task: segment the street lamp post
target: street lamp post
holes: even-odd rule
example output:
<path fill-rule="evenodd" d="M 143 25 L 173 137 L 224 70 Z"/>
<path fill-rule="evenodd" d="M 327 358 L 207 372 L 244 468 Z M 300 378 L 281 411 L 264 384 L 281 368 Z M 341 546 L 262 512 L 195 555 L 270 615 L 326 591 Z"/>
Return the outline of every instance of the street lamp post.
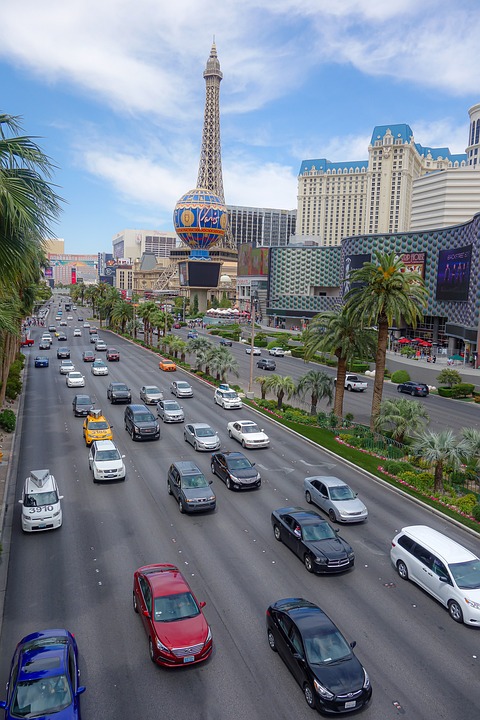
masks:
<path fill-rule="evenodd" d="M 256 314 L 258 299 L 256 298 L 252 298 L 251 303 L 251 327 L 250 350 L 250 363 L 249 386 L 249 393 L 253 393 L 253 376 L 254 356 L 253 352 L 254 346 L 254 335 Z"/>

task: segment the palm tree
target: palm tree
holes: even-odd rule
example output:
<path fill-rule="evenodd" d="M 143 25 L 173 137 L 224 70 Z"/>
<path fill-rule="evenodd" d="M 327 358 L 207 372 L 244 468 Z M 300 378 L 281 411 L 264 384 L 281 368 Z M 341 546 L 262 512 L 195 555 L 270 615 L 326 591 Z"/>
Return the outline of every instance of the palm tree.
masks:
<path fill-rule="evenodd" d="M 144 325 L 144 340 L 147 345 L 152 344 L 153 340 L 153 333 L 152 318 L 154 318 L 157 311 L 157 307 L 154 302 L 149 301 L 140 305 L 137 311 L 137 315 L 142 318 Z"/>
<path fill-rule="evenodd" d="M 289 376 L 282 376 L 277 374 L 273 374 L 266 379 L 264 386 L 267 391 L 272 391 L 277 397 L 277 407 L 280 411 L 285 396 L 288 399 L 295 394 L 296 388 L 294 380 Z"/>
<path fill-rule="evenodd" d="M 258 383 L 260 385 L 261 395 L 261 400 L 265 400 L 266 396 L 266 392 L 265 383 L 268 377 L 264 376 L 258 376 L 254 378 L 254 382 Z"/>
<path fill-rule="evenodd" d="M 382 397 L 388 337 L 388 330 L 394 323 L 399 326 L 402 321 L 414 327 L 423 314 L 422 310 L 426 306 L 428 294 L 423 280 L 417 273 L 406 272 L 403 262 L 393 253 L 376 252 L 376 260 L 364 264 L 362 268 L 353 271 L 349 278 L 354 285 L 345 296 L 346 310 L 357 324 L 357 328 L 378 326 L 378 334 L 375 364 L 375 373 L 370 426 L 374 430 L 375 420 L 379 413 Z"/>
<path fill-rule="evenodd" d="M 170 352 L 174 354 L 175 359 L 177 359 L 179 351 L 184 353 L 186 346 L 186 342 L 176 335 L 170 336 L 169 347 Z"/>
<path fill-rule="evenodd" d="M 375 425 L 375 429 L 380 432 L 384 432 L 387 430 L 392 430 L 393 438 L 403 444 L 406 433 L 410 435 L 416 432 L 429 423 L 430 417 L 424 406 L 416 401 L 400 398 L 383 400 L 380 407 L 380 412 L 376 419 Z"/>
<path fill-rule="evenodd" d="M 450 428 L 437 433 L 431 431 L 427 431 L 419 435 L 411 448 L 414 455 L 421 457 L 428 463 L 434 466 L 434 492 L 442 494 L 444 490 L 443 485 L 443 474 L 444 466 L 447 464 L 454 469 L 458 468 L 468 450 L 465 440 L 458 440 Z"/>
<path fill-rule="evenodd" d="M 226 378 L 227 373 L 231 373 L 238 377 L 239 375 L 238 366 L 238 362 L 230 351 L 223 347 L 214 347 L 214 352 L 212 352 L 210 359 L 210 365 L 212 372 L 216 373 L 216 378 L 218 381 L 227 379 Z"/>
<path fill-rule="evenodd" d="M 201 367 L 206 361 L 211 350 L 215 346 L 206 338 L 201 337 L 189 340 L 187 344 L 187 351 L 190 353 L 195 355 L 195 365 L 196 369 L 200 369 Z"/>
<path fill-rule="evenodd" d="M 462 428 L 461 434 L 466 446 L 466 458 L 470 469 L 477 471 L 480 463 L 480 431 L 475 428 Z"/>
<path fill-rule="evenodd" d="M 444 368 L 437 376 L 437 383 L 440 385 L 445 385 L 451 388 L 455 385 L 462 383 L 462 377 L 458 371 L 454 369 L 450 368 Z"/>
<path fill-rule="evenodd" d="M 297 392 L 300 396 L 304 397 L 307 392 L 310 392 L 311 398 L 311 415 L 317 415 L 317 403 L 324 398 L 327 398 L 327 404 L 330 405 L 333 397 L 333 381 L 330 375 L 323 371 L 310 370 L 297 381 Z"/>
<path fill-rule="evenodd" d="M 372 329 L 360 329 L 357 321 L 353 321 L 344 308 L 337 312 L 331 311 L 320 313 L 313 318 L 304 334 L 304 357 L 305 361 L 311 360 L 317 351 L 331 353 L 337 357 L 337 378 L 333 411 L 334 415 L 338 417 L 343 417 L 344 387 L 348 364 L 354 359 L 370 358 L 374 355 L 377 342 L 377 334 Z"/>
<path fill-rule="evenodd" d="M 112 308 L 111 317 L 112 323 L 116 326 L 120 325 L 121 331 L 123 335 L 125 332 L 127 323 L 133 319 L 133 306 L 119 297 Z"/>

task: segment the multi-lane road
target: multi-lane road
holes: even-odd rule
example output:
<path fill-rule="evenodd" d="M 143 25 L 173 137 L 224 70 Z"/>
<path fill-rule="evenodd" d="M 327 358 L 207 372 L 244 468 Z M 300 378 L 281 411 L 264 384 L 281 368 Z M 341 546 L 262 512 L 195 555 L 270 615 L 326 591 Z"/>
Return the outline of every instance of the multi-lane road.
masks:
<path fill-rule="evenodd" d="M 86 376 L 86 392 L 94 396 L 114 427 L 114 438 L 126 460 L 127 482 L 95 485 L 88 467 L 88 453 L 82 438 L 82 420 L 73 416 L 71 401 L 77 390 L 67 388 L 55 357 L 57 340 L 49 352 L 51 363 L 49 369 L 33 369 L 36 347 L 27 350 L 27 367 L 16 488 L 12 487 L 7 521 L 12 526 L 7 590 L 0 644 L 0 687 L 4 687 L 14 646 L 22 636 L 36 629 L 66 627 L 75 633 L 81 653 L 82 683 L 88 687 L 81 700 L 84 718 L 129 718 L 181 720 L 264 720 L 313 717 L 300 689 L 280 659 L 269 649 L 265 629 L 265 610 L 270 602 L 283 597 L 302 596 L 320 604 L 350 640 L 357 640 L 357 655 L 370 674 L 374 691 L 370 707 L 361 715 L 372 720 L 390 720 L 403 716 L 418 720 L 480 717 L 479 675 L 480 637 L 477 630 L 454 623 L 446 611 L 414 585 L 401 581 L 389 562 L 390 541 L 399 528 L 411 524 L 429 524 L 479 553 L 479 540 L 264 419 L 262 425 L 271 438 L 270 450 L 244 451 L 255 461 L 264 481 L 260 490 L 242 494 L 230 492 L 217 477 L 213 484 L 217 497 L 216 513 L 193 516 L 181 515 L 166 488 L 166 471 L 172 460 L 193 459 L 209 478 L 209 454 L 196 453 L 183 439 L 183 425 L 162 425 L 160 442 L 134 443 L 123 428 L 123 406 L 112 406 L 105 400 L 108 381 L 125 381 L 132 388 L 133 400 L 139 402 L 139 386 L 151 383 L 167 389 L 173 375 L 159 372 L 157 356 L 100 330 L 100 336 L 121 350 L 121 362 L 109 364 L 109 377 L 94 377 L 81 360 L 81 350 L 90 348 L 88 337 L 74 338 L 68 329 L 73 362 Z M 305 504 L 302 488 L 303 477 L 314 474 L 335 474 L 348 481 L 367 504 L 370 514 L 366 524 L 341 528 L 341 533 L 356 551 L 354 571 L 334 578 L 309 575 L 300 561 L 273 537 L 269 514 L 276 507 Z M 167 672 L 149 661 L 147 641 L 140 619 L 132 610 L 132 581 L 135 568 L 154 562 L 174 562 L 184 571 L 198 598 L 207 602 L 205 613 L 213 629 L 215 648 L 212 658 L 203 665 Z M 50 467 L 63 493 L 64 526 L 58 531 L 30 536 L 21 534 L 19 500 L 21 484 L 31 469 Z M 227 436 L 226 423 L 237 417 L 251 418 L 251 411 L 226 411 L 213 404 L 213 390 L 193 377 L 194 398 L 182 400 L 187 420 L 209 422 L 220 434 L 223 448 L 242 449 Z M 276 368 L 295 377 L 306 371 L 304 365 L 290 358 L 279 359 Z M 248 378 L 249 360 L 243 348 L 236 347 L 242 375 Z M 369 407 L 370 397 L 364 394 L 355 399 Z"/>

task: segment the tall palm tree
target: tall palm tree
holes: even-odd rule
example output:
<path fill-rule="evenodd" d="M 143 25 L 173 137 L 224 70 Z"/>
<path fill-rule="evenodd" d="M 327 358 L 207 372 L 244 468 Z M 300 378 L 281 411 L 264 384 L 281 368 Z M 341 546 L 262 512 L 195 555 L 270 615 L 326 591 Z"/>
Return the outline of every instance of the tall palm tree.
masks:
<path fill-rule="evenodd" d="M 119 325 L 122 333 L 124 334 L 126 329 L 127 323 L 133 319 L 133 307 L 131 304 L 120 298 L 119 297 L 113 306 L 111 314 L 111 320 L 114 325 L 117 326 Z"/>
<path fill-rule="evenodd" d="M 304 361 L 310 361 L 317 351 L 331 353 L 337 357 L 337 381 L 335 387 L 335 396 L 333 412 L 336 417 L 343 417 L 344 387 L 348 364 L 355 359 L 362 359 L 372 357 L 375 352 L 377 341 L 377 333 L 370 329 L 359 328 L 358 322 L 352 319 L 343 307 L 340 311 L 331 311 L 320 313 L 313 318 L 304 334 Z"/>
<path fill-rule="evenodd" d="M 427 431 L 419 435 L 411 449 L 413 454 L 422 458 L 428 463 L 434 466 L 434 491 L 438 493 L 443 493 L 443 473 L 445 465 L 450 465 L 453 469 L 457 469 L 468 451 L 466 440 L 459 440 L 450 429 L 437 432 Z"/>
<path fill-rule="evenodd" d="M 461 434 L 466 446 L 466 458 L 471 469 L 478 470 L 480 463 L 480 431 L 475 428 L 462 428 Z"/>
<path fill-rule="evenodd" d="M 205 363 L 212 348 L 214 347 L 211 341 L 206 338 L 198 337 L 198 338 L 189 340 L 187 344 L 187 351 L 195 356 L 195 366 L 197 370 Z"/>
<path fill-rule="evenodd" d="M 380 407 L 380 412 L 375 421 L 375 429 L 380 432 L 388 430 L 392 430 L 393 438 L 403 444 L 406 434 L 412 435 L 428 424 L 431 419 L 425 407 L 421 403 L 403 398 L 394 398 L 383 400 Z"/>
<path fill-rule="evenodd" d="M 176 335 L 172 335 L 169 344 L 169 349 L 174 355 L 176 360 L 179 352 L 184 353 L 186 346 L 186 342 Z"/>
<path fill-rule="evenodd" d="M 317 403 L 324 398 L 327 398 L 327 404 L 330 405 L 333 398 L 333 378 L 324 371 L 310 370 L 297 381 L 297 392 L 300 396 L 304 397 L 307 392 L 310 392 L 311 402 L 311 415 L 317 415 Z"/>
<path fill-rule="evenodd" d="M 152 344 L 153 340 L 153 331 L 152 318 L 154 318 L 157 311 L 157 307 L 154 302 L 150 301 L 141 304 L 137 311 L 137 315 L 142 318 L 144 325 L 144 340 L 146 344 Z"/>
<path fill-rule="evenodd" d="M 254 378 L 254 382 L 258 383 L 260 385 L 261 395 L 261 400 L 265 400 L 266 396 L 266 392 L 267 390 L 265 386 L 266 380 L 267 382 L 267 377 L 265 376 L 258 376 Z"/>
<path fill-rule="evenodd" d="M 216 380 L 225 380 L 228 373 L 231 373 L 238 377 L 239 375 L 238 366 L 238 362 L 230 351 L 223 347 L 215 347 L 215 352 L 211 354 L 210 363 L 211 370 L 216 374 Z"/>
<path fill-rule="evenodd" d="M 359 328 L 378 326 L 378 335 L 375 364 L 375 373 L 370 426 L 374 430 L 375 420 L 379 413 L 382 398 L 389 327 L 400 324 L 403 318 L 405 323 L 414 327 L 423 314 L 427 301 L 427 292 L 423 279 L 417 273 L 407 272 L 403 263 L 394 253 L 385 253 L 377 252 L 373 261 L 364 264 L 362 268 L 353 271 L 349 277 L 353 285 L 345 297 L 346 309 Z"/>
<path fill-rule="evenodd" d="M 295 394 L 296 388 L 294 380 L 289 376 L 282 376 L 277 374 L 273 374 L 266 379 L 264 386 L 267 391 L 272 391 L 277 397 L 277 407 L 280 411 L 285 396 L 288 400 Z"/>

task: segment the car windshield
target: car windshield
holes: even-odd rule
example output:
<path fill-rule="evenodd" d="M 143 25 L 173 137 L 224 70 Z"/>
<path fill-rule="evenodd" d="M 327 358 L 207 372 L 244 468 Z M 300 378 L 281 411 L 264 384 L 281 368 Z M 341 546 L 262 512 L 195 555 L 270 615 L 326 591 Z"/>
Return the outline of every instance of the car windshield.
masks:
<path fill-rule="evenodd" d="M 57 492 L 54 490 L 49 492 L 29 494 L 25 495 L 24 502 L 24 507 L 39 507 L 58 503 L 58 497 Z"/>
<path fill-rule="evenodd" d="M 76 400 L 76 404 L 79 405 L 91 405 L 92 403 L 90 397 L 84 396 L 86 397 L 78 397 Z"/>
<path fill-rule="evenodd" d="M 13 716 L 21 718 L 32 718 L 54 714 L 68 707 L 72 702 L 72 696 L 70 686 L 66 675 L 57 675 L 57 676 L 42 678 L 19 682 L 16 687 L 11 710 Z"/>
<path fill-rule="evenodd" d="M 168 411 L 171 411 L 180 410 L 180 408 L 179 404 L 175 401 L 168 401 L 164 403 L 164 409 Z"/>
<path fill-rule="evenodd" d="M 88 429 L 93 431 L 102 430 L 106 430 L 110 427 L 106 421 L 90 421 L 88 424 Z"/>
<path fill-rule="evenodd" d="M 190 385 L 186 382 L 177 382 L 177 387 L 179 388 L 186 389 L 190 388 Z"/>
<path fill-rule="evenodd" d="M 319 634 L 308 636 L 303 636 L 306 655 L 310 664 L 334 664 L 350 657 L 351 655 L 351 648 L 341 634 L 337 631 L 333 631 L 325 634 Z"/>
<path fill-rule="evenodd" d="M 154 620 L 157 622 L 170 622 L 195 617 L 201 612 L 193 596 L 190 592 L 185 592 L 174 595 L 164 596 L 155 598 L 154 603 Z"/>
<path fill-rule="evenodd" d="M 239 458 L 237 459 L 228 459 L 228 466 L 230 470 L 236 470 L 248 468 L 252 467 L 250 461 L 246 458 Z"/>
<path fill-rule="evenodd" d="M 349 486 L 345 485 L 340 486 L 334 486 L 329 489 L 330 495 L 331 500 L 340 501 L 351 500 L 355 498 L 355 495 Z"/>
<path fill-rule="evenodd" d="M 73 372 L 69 373 L 69 378 L 72 379 L 80 379 L 83 377 L 81 373 L 79 372 Z"/>
<path fill-rule="evenodd" d="M 252 433 L 256 433 L 261 432 L 256 424 L 252 424 L 250 425 L 245 425 L 241 426 L 241 432 L 244 434 Z"/>
<path fill-rule="evenodd" d="M 224 398 L 231 399 L 236 399 L 237 397 L 237 393 L 233 391 L 229 391 L 231 392 L 226 392 L 222 393 L 222 395 Z"/>
<path fill-rule="evenodd" d="M 127 391 L 128 393 L 128 389 L 126 385 L 124 384 L 117 384 L 113 386 L 112 385 L 112 390 L 115 391 Z"/>
<path fill-rule="evenodd" d="M 106 367 L 105 363 L 102 361 L 95 361 L 93 364 L 94 367 Z"/>
<path fill-rule="evenodd" d="M 182 477 L 181 486 L 185 489 L 205 488 L 208 487 L 208 483 L 206 479 L 203 474 L 198 474 L 194 475 L 187 475 Z"/>
<path fill-rule="evenodd" d="M 199 437 L 210 437 L 215 435 L 215 432 L 209 427 L 201 427 L 195 429 L 195 434 Z"/>
<path fill-rule="evenodd" d="M 457 586 L 461 589 L 467 590 L 480 589 L 480 560 L 476 559 L 467 562 L 450 564 L 449 566 Z"/>
<path fill-rule="evenodd" d="M 144 392 L 150 394 L 160 394 L 160 389 L 155 386 L 148 386 L 150 387 L 145 387 Z"/>
<path fill-rule="evenodd" d="M 101 450 L 96 453 L 96 461 L 107 461 L 118 460 L 120 457 L 119 451 L 116 449 L 111 449 L 107 450 Z"/>
<path fill-rule="evenodd" d="M 151 413 L 143 412 L 139 412 L 134 414 L 134 421 L 137 422 L 150 422 L 154 419 Z"/>
<path fill-rule="evenodd" d="M 303 539 L 307 541 L 315 541 L 327 539 L 332 539 L 336 537 L 336 534 L 328 524 L 329 523 L 321 523 L 316 525 L 304 525 L 302 529 L 303 535 Z"/>

